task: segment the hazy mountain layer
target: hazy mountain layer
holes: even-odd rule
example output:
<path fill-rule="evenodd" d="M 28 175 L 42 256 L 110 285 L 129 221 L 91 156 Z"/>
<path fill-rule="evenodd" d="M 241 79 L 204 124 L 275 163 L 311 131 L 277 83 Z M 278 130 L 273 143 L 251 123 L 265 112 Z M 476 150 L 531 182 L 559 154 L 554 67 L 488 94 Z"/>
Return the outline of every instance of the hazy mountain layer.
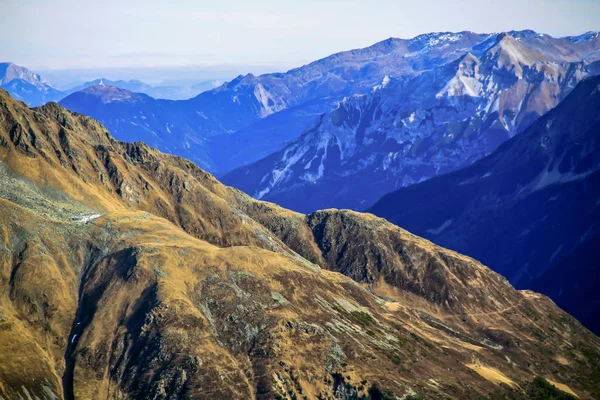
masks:
<path fill-rule="evenodd" d="M 492 152 L 502 143 L 527 127 L 536 119 L 557 105 L 581 79 L 594 73 L 589 61 L 599 57 L 600 41 L 599 35 L 587 35 L 575 44 L 587 43 L 591 50 L 577 55 L 564 49 L 574 46 L 572 39 L 555 39 L 525 31 L 490 36 L 465 51 L 456 51 L 457 59 L 417 74 L 385 79 L 370 94 L 347 97 L 332 111 L 326 114 L 310 129 L 280 150 L 256 162 L 233 171 L 222 178 L 225 183 L 239 188 L 259 199 L 265 199 L 302 212 L 311 212 L 320 208 L 334 207 L 364 210 L 386 193 L 468 165 Z M 429 54 L 425 47 L 421 52 Z"/>
<path fill-rule="evenodd" d="M 170 102 L 162 101 L 137 101 L 135 96 L 125 99 L 116 99 L 95 89 L 83 95 L 74 94 L 60 103 L 67 108 L 99 119 L 119 140 L 138 138 L 164 151 L 189 158 L 201 166 L 220 175 L 237 167 L 254 162 L 278 150 L 287 143 L 318 123 L 321 114 L 331 111 L 344 97 L 369 93 L 387 77 L 414 77 L 457 61 L 469 53 L 477 57 L 507 34 L 478 34 L 470 32 L 449 33 L 423 34 L 412 39 L 389 39 L 365 48 L 338 53 L 284 73 L 240 76 L 230 82 L 187 101 Z M 528 74 L 539 80 L 547 73 L 550 79 L 572 79 L 564 76 L 561 64 L 596 60 L 600 58 L 598 37 L 591 33 L 577 37 L 555 38 L 530 31 L 510 32 L 516 43 L 508 43 L 496 60 L 500 67 L 506 69 L 508 77 L 499 76 L 501 84 L 507 85 L 534 61 L 542 60 L 549 65 L 541 69 L 537 66 Z M 540 97 L 550 97 L 547 101 L 532 100 L 538 108 L 524 104 L 525 112 L 516 121 L 526 123 L 544 111 L 544 106 L 560 97 L 560 91 L 543 88 Z M 424 87 L 404 95 L 434 100 L 443 87 Z M 429 110 L 445 122 L 456 117 L 450 109 L 445 115 Z M 499 143 L 504 137 L 499 134 L 489 142 Z M 511 71 L 510 63 L 525 63 Z M 500 116 L 510 123 L 514 122 L 512 116 Z M 513 111 L 517 106 L 510 103 L 506 108 Z M 420 137 L 428 137 L 432 132 L 424 131 Z M 498 93 L 503 87 L 497 87 L 492 93 Z M 417 115 L 420 121 L 428 115 Z M 460 101 L 453 93 L 452 100 Z M 90 97 L 99 98 L 91 102 Z"/>

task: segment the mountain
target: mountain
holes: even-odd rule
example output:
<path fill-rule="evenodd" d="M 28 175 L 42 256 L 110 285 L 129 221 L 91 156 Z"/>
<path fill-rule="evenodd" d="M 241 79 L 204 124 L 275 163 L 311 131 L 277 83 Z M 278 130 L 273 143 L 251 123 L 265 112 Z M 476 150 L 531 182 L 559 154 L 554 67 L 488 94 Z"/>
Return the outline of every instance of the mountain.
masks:
<path fill-rule="evenodd" d="M 424 34 L 411 39 L 390 38 L 366 48 L 342 52 L 286 72 L 260 75 L 247 74 L 191 99 L 172 104 L 171 109 L 186 121 L 186 135 L 170 135 L 165 126 L 177 125 L 178 121 L 166 116 L 145 124 L 150 135 L 160 135 L 160 142 L 169 143 L 169 147 L 160 147 L 162 151 L 182 150 L 177 155 L 192 157 L 197 153 L 204 155 L 192 159 L 212 172 L 222 175 L 238 167 L 255 162 L 277 151 L 319 123 L 321 114 L 331 112 L 346 96 L 367 95 L 386 78 L 414 79 L 426 72 L 441 70 L 469 54 L 478 57 L 503 37 L 508 37 L 495 54 L 499 60 L 484 60 L 489 64 L 496 62 L 499 68 L 509 69 L 504 80 L 526 73 L 531 83 L 548 75 L 547 79 L 554 79 L 565 73 L 566 63 L 581 64 L 580 68 L 587 71 L 591 67 L 590 62 L 600 59 L 598 51 L 600 40 L 594 32 L 576 37 L 555 38 L 530 31 L 521 31 L 504 34 L 480 34 L 469 32 L 447 32 Z M 117 102 L 109 106 L 113 109 L 123 108 L 117 127 L 114 120 L 105 118 L 106 112 L 81 106 L 72 101 L 66 101 L 60 104 L 74 111 L 97 118 L 120 139 L 126 138 L 128 130 L 139 131 L 141 109 L 134 114 L 127 114 L 128 105 Z M 540 60 L 546 67 L 540 70 L 532 69 L 531 62 Z M 519 122 L 525 123 L 534 119 L 534 114 L 519 116 Z M 424 92 L 423 96 L 433 98 L 443 87 L 434 92 Z M 524 63 L 511 72 L 509 63 Z M 540 96 L 555 97 L 561 95 L 551 91 Z M 150 117 L 149 110 L 143 112 L 146 119 Z M 371 200 L 375 200 L 384 192 L 379 192 Z M 451 92 L 449 96 L 458 98 L 457 93 Z M 539 116 L 540 110 L 536 109 L 532 112 Z M 510 108 L 520 108 L 516 105 L 510 104 Z M 384 190 L 394 190 L 395 185 Z M 515 43 L 508 43 L 511 37 Z M 506 139 L 501 136 L 496 141 Z"/>
<path fill-rule="evenodd" d="M 223 173 L 266 156 L 297 136 L 317 121 L 320 114 L 329 110 L 346 96 L 356 93 L 367 93 L 387 75 L 394 76 L 413 74 L 417 71 L 458 57 L 457 52 L 465 52 L 472 46 L 489 36 L 465 32 L 456 35 L 445 33 L 425 35 L 409 40 L 391 38 L 367 48 L 338 53 L 285 73 L 276 73 L 257 76 L 252 74 L 242 75 L 210 91 L 202 93 L 195 98 L 175 103 L 180 115 L 185 114 L 186 119 L 197 120 L 196 116 L 202 116 L 206 121 L 198 121 L 187 130 L 197 139 L 185 144 L 183 137 L 171 138 L 165 127 L 178 122 L 166 117 L 151 125 L 147 123 L 148 131 L 164 137 L 164 142 L 169 142 L 171 148 L 185 148 L 190 145 L 190 151 L 175 154 L 190 157 L 198 151 L 209 155 L 203 159 L 191 158 L 196 162 L 213 172 Z M 138 131 L 138 113 L 119 118 L 119 127 L 114 126 L 115 121 L 103 117 L 109 113 L 85 107 L 67 99 L 60 104 L 74 111 L 97 118 L 120 139 L 128 135 L 126 123 L 132 131 Z M 429 49 L 418 56 L 409 59 L 403 56 L 418 50 L 424 50 L 424 45 Z M 128 109 L 128 105 L 117 102 L 110 107 Z M 233 157 L 224 149 L 235 148 L 237 156 Z M 239 141 L 234 136 L 239 130 L 244 133 Z M 250 147 L 241 145 L 252 138 Z"/>
<path fill-rule="evenodd" d="M 596 35 L 587 35 L 578 42 L 571 38 L 558 39 L 525 31 L 488 36 L 454 59 L 413 76 L 387 77 L 368 94 L 347 97 L 298 138 L 279 150 L 254 163 L 239 168 L 222 177 L 224 183 L 234 186 L 259 199 L 264 199 L 301 212 L 311 212 L 320 208 L 334 207 L 364 210 L 388 192 L 470 164 L 495 150 L 497 146 L 527 127 L 537 118 L 557 105 L 581 79 L 592 74 L 589 61 L 600 56 L 600 38 Z M 567 50 L 573 43 L 586 44 L 585 51 Z"/>
<path fill-rule="evenodd" d="M 61 105 L 71 110 L 95 117 L 108 126 L 111 132 L 123 141 L 143 141 L 164 151 L 186 157 L 207 169 L 214 169 L 213 156 L 207 143 L 209 138 L 227 131 L 234 131 L 247 123 L 256 105 L 249 98 L 229 107 L 225 106 L 219 93 L 206 92 L 193 99 L 179 101 L 156 99 L 144 94 L 104 84 L 92 86 L 71 94 L 60 101 Z M 206 104 L 199 108 L 198 103 Z"/>
<path fill-rule="evenodd" d="M 142 93 L 157 99 L 183 100 L 194 97 L 204 91 L 212 89 L 216 86 L 220 86 L 219 81 L 206 81 L 189 85 L 166 85 L 152 86 L 141 81 L 137 80 L 118 80 L 114 81 L 104 78 L 101 78 L 85 82 L 66 91 L 67 95 L 94 86 L 101 84 L 108 86 L 113 86 L 135 92 Z"/>
<path fill-rule="evenodd" d="M 66 95 L 50 84 L 47 80 L 27 69 L 9 62 L 0 63 L 0 87 L 8 91 L 16 99 L 23 101 L 32 106 L 40 105 L 50 101 L 58 101 Z"/>
<path fill-rule="evenodd" d="M 370 211 L 444 246 L 476 258 L 508 278 L 517 287 L 534 288 L 547 295 L 595 332 L 600 332 L 600 301 L 595 291 L 600 284 L 596 259 L 600 242 L 600 215 L 598 205 L 600 191 L 600 76 L 584 80 L 564 101 L 520 134 L 503 144 L 492 154 L 468 167 L 386 195 L 373 206 Z"/>
<path fill-rule="evenodd" d="M 114 81 L 104 78 L 100 78 L 91 81 L 87 81 L 83 83 L 68 90 L 68 94 L 83 90 L 92 86 L 102 85 L 109 86 L 113 86 L 131 91 L 145 93 L 153 87 L 141 81 L 137 80 L 131 80 L 127 81 L 123 80 L 118 80 Z"/>
<path fill-rule="evenodd" d="M 151 87 L 151 88 L 143 92 L 155 98 L 175 100 L 182 100 L 189 99 L 196 96 L 205 91 L 210 90 L 222 85 L 222 82 L 218 80 L 212 80 L 208 81 L 203 81 L 198 83 L 188 84 L 183 83 L 179 84 L 163 84 Z"/>
<path fill-rule="evenodd" d="M 513 399 L 564 398 L 592 399 L 600 396 L 600 340 L 541 294 L 513 289 L 506 280 L 475 260 L 440 247 L 370 214 L 325 209 L 307 216 L 253 199 L 234 188 L 228 188 L 186 159 L 160 153 L 142 143 L 117 142 L 96 120 L 67 111 L 53 102 L 31 110 L 0 91 L 0 393 L 3 398 L 73 399 L 80 398 L 160 399 L 165 398 L 381 398 L 472 399 L 491 396 Z"/>

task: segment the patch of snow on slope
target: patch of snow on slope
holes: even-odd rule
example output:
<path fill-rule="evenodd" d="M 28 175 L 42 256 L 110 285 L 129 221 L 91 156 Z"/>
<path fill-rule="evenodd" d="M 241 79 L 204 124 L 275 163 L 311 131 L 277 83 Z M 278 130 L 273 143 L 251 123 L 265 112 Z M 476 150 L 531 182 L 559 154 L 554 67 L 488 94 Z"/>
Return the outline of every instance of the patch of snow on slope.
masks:
<path fill-rule="evenodd" d="M 583 179 L 599 170 L 594 168 L 593 170 L 587 171 L 583 173 L 576 174 L 571 171 L 564 173 L 562 173 L 557 170 L 548 171 L 544 171 L 538 180 L 537 183 L 533 189 L 533 191 L 536 191 L 552 185 L 558 184 L 562 184 L 574 181 Z"/>
<path fill-rule="evenodd" d="M 257 84 L 254 89 L 254 94 L 259 103 L 261 107 L 260 114 L 261 118 L 263 118 L 280 111 L 286 107 L 282 104 L 278 104 L 272 96 L 267 92 L 262 84 Z"/>
<path fill-rule="evenodd" d="M 450 220 L 446 220 L 442 225 L 437 228 L 433 229 L 428 229 L 427 232 L 434 235 L 438 235 L 443 231 L 449 226 L 450 226 L 453 221 L 451 218 Z"/>
<path fill-rule="evenodd" d="M 93 220 L 102 216 L 102 214 L 92 214 L 94 215 L 84 216 L 73 216 L 74 222 L 81 223 L 87 223 Z"/>
<path fill-rule="evenodd" d="M 389 75 L 385 75 L 380 84 L 373 87 L 373 91 L 379 90 L 384 88 L 390 83 L 390 79 Z"/>
<path fill-rule="evenodd" d="M 271 177 L 268 181 L 267 187 L 261 190 L 256 192 L 253 198 L 260 199 L 279 183 L 284 181 L 291 167 L 297 163 L 300 160 L 307 150 L 306 148 L 301 149 L 293 148 L 285 152 L 281 160 L 284 163 L 283 168 L 276 168 L 270 173 Z M 267 174 L 262 180 L 261 182 L 265 181 L 269 174 Z M 289 156 L 290 152 L 293 155 Z"/>
<path fill-rule="evenodd" d="M 320 164 L 318 168 L 318 170 L 316 174 L 312 174 L 308 172 L 304 174 L 301 178 L 302 180 L 314 183 L 318 180 L 323 176 L 325 167 L 324 164 L 325 160 L 327 156 L 327 151 L 328 147 L 324 145 L 324 152 L 320 158 Z M 309 162 L 311 163 L 316 157 Z"/>

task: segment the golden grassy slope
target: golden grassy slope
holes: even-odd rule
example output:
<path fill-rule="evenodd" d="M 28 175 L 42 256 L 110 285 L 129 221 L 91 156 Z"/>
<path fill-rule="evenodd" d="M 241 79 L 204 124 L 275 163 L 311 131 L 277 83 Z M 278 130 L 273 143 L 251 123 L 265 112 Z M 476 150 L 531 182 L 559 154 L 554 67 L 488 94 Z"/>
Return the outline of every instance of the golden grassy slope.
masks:
<path fill-rule="evenodd" d="M 43 398 L 193 398 L 352 397 L 375 384 L 400 396 L 414 392 L 425 398 L 467 398 L 501 389 L 499 381 L 521 389 L 538 374 L 567 387 L 582 398 L 598 397 L 599 346 L 596 338 L 542 295 L 514 290 L 504 279 L 472 259 L 436 246 L 374 216 L 345 211 L 327 210 L 306 216 L 252 199 L 236 190 L 226 187 L 188 161 L 160 153 L 144 145 L 117 142 L 94 120 L 70 113 L 54 104 L 31 110 L 0 92 L 0 244 L 0 396 L 26 398 L 25 392 Z M 104 215 L 85 224 L 75 220 L 97 213 Z"/>

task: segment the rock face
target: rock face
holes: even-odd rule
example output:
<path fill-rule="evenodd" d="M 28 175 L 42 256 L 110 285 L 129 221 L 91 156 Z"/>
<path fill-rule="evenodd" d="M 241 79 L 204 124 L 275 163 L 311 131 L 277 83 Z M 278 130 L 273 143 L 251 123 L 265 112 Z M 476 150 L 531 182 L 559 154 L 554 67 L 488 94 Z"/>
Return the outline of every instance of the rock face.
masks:
<path fill-rule="evenodd" d="M 467 49 L 456 50 L 455 57 L 435 65 L 428 64 L 426 69 L 417 74 L 398 74 L 396 79 L 387 77 L 369 94 L 350 96 L 339 103 L 336 109 L 324 115 L 317 124 L 285 147 L 261 160 L 233 171 L 222 177 L 223 182 L 238 188 L 258 199 L 264 199 L 301 212 L 311 212 L 317 209 L 331 207 L 363 210 L 374 204 L 383 194 L 465 166 L 491 153 L 502 143 L 527 127 L 536 119 L 557 105 L 581 79 L 594 73 L 588 62 L 599 58 L 600 38 L 596 35 L 582 36 L 580 43 L 586 43 L 590 51 L 581 51 L 576 55 L 562 50 L 574 45 L 570 39 L 555 39 L 525 31 L 486 36 Z M 403 57 L 417 59 L 432 51 L 427 45 L 420 51 Z M 552 45 L 562 45 L 559 50 Z"/>
<path fill-rule="evenodd" d="M 587 400 L 599 397 L 600 340 L 544 296 L 512 288 L 506 280 L 473 259 L 435 245 L 372 215 L 327 209 L 307 216 L 256 200 L 223 184 L 187 160 L 158 152 L 141 143 L 119 143 L 95 120 L 69 112 L 53 103 L 31 110 L 0 91 L 0 395 L 5 398 L 85 399 L 240 398 L 439 398 L 470 399 L 494 394 L 512 398 L 533 398 L 542 390 L 568 399 L 567 391 Z"/>
<path fill-rule="evenodd" d="M 0 87 L 6 90 L 15 98 L 33 106 L 41 105 L 49 101 L 57 101 L 64 97 L 66 94 L 54 87 L 44 78 L 23 67 L 8 62 L 0 63 Z"/>
<path fill-rule="evenodd" d="M 546 294 L 595 332 L 600 332 L 598 321 L 600 304 L 595 294 L 599 283 L 595 256 L 600 243 L 600 216 L 598 212 L 598 199 L 600 195 L 600 141 L 600 76 L 585 80 L 560 104 L 521 133 L 501 146 L 493 154 L 466 168 L 392 193 L 383 197 L 370 211 L 440 244 L 476 258 L 508 278 L 517 287 L 534 288 Z"/>

